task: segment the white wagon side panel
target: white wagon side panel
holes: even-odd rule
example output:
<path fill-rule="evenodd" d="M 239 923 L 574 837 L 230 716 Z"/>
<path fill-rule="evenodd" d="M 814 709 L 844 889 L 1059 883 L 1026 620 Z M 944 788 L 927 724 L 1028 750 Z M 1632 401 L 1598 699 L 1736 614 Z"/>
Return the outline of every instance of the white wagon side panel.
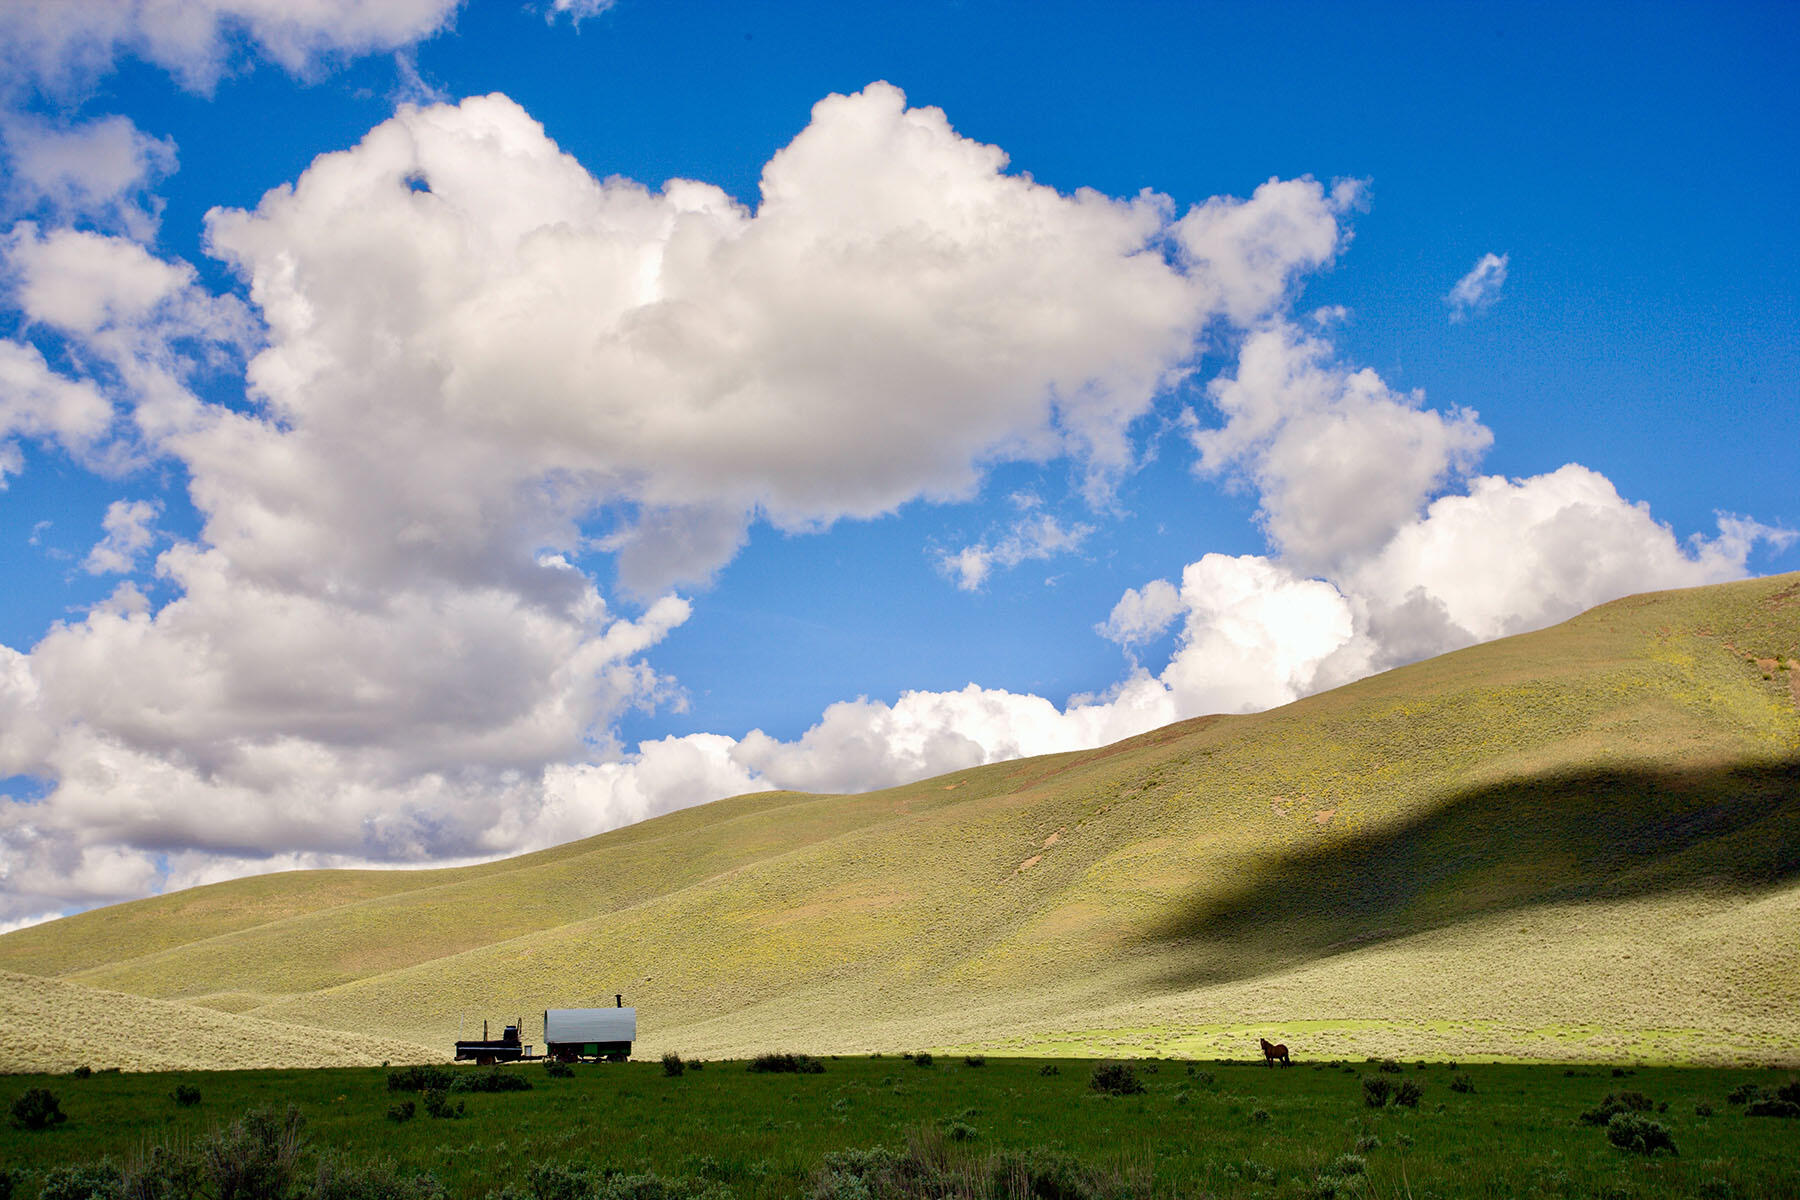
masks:
<path fill-rule="evenodd" d="M 555 1044 L 635 1042 L 636 1028 L 636 1008 L 613 1008 L 560 1009 L 546 1010 L 544 1016 L 544 1041 L 546 1045 Z"/>

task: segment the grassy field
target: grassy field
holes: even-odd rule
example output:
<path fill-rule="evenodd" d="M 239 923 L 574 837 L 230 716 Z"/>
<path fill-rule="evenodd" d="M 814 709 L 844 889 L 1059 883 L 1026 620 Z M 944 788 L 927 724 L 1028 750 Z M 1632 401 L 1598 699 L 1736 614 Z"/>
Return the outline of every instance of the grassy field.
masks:
<path fill-rule="evenodd" d="M 1619 600 L 1559 626 L 1416 664 L 1259 715 L 1198 718 L 1100 750 L 1000 763 L 862 796 L 765 793 L 705 805 L 530 856 L 452 871 L 296 873 L 241 880 L 105 909 L 0 937 L 0 971 L 224 1013 L 445 1049 L 462 1030 L 523 1015 L 532 1042 L 542 1008 L 605 1003 L 618 991 L 640 1009 L 639 1054 L 745 1055 L 802 1040 L 821 1054 L 928 1049 L 1033 1055 L 1242 1055 L 1259 1034 L 1306 1042 L 1317 1055 L 1800 1064 L 1800 575 Z M 149 1066 L 124 1025 L 92 1065 Z M 240 1065 L 224 1042 L 197 1044 L 198 1061 Z M 19 1022 L 17 990 L 0 989 L 0 1025 Z"/>
<path fill-rule="evenodd" d="M 571 1162 L 722 1184 L 739 1200 L 810 1195 L 828 1152 L 882 1146 L 976 1176 L 998 1155 L 1040 1147 L 1093 1167 L 1109 1195 L 1199 1197 L 1638 1197 L 1789 1198 L 1800 1188 L 1800 1120 L 1749 1116 L 1734 1088 L 1775 1089 L 1793 1076 L 1764 1070 L 1655 1068 L 1574 1070 L 1547 1066 L 1403 1064 L 1392 1074 L 1372 1065 L 1299 1062 L 1289 1071 L 1245 1063 L 1145 1061 L 1134 1064 L 1142 1093 L 1106 1096 L 1090 1087 L 1093 1061 L 990 1059 L 981 1067 L 940 1055 L 929 1067 L 898 1057 L 827 1059 L 820 1075 L 752 1074 L 742 1062 L 715 1062 L 672 1078 L 650 1063 L 578 1067 L 572 1078 L 550 1078 L 539 1065 L 506 1068 L 533 1081 L 530 1092 L 468 1095 L 462 1118 L 391 1121 L 387 1110 L 411 1096 L 389 1091 L 380 1069 L 28 1077 L 0 1079 L 0 1102 L 40 1085 L 54 1090 L 69 1120 L 44 1132 L 0 1129 L 0 1158 L 16 1176 L 18 1200 L 34 1200 L 48 1169 L 104 1157 L 129 1166 L 157 1144 L 191 1148 L 251 1105 L 299 1106 L 308 1140 L 295 1177 L 310 1182 L 320 1156 L 394 1160 L 402 1177 L 429 1171 L 456 1197 L 482 1198 L 510 1184 L 529 1195 L 534 1167 Z M 1677 1153 L 1636 1154 L 1610 1144 L 1606 1128 L 1581 1122 L 1609 1093 L 1644 1095 Z M 1414 1107 L 1366 1105 L 1364 1080 L 1416 1084 L 1422 1093 Z M 170 1097 L 181 1084 L 198 1089 L 199 1104 L 183 1108 Z"/>

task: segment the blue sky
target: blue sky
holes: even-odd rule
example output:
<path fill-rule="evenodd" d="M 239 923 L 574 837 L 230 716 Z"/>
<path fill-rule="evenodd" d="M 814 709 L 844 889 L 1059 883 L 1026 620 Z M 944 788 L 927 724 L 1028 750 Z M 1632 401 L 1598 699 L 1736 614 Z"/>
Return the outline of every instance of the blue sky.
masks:
<path fill-rule="evenodd" d="M 1619 594 L 1800 568 L 1796 321 L 1796 15 L 1789 5 L 1512 6 L 1483 12 L 1422 5 L 738 5 L 316 0 L 276 24 L 231 0 L 197 1 L 174 34 L 125 0 L 20 4 L 4 16 L 5 306 L 0 318 L 0 924 L 256 869 L 460 861 L 528 849 L 757 786 L 854 790 L 1020 754 L 1092 744 L 1200 712 L 1262 708 L 1421 656 L 1549 623 Z"/>

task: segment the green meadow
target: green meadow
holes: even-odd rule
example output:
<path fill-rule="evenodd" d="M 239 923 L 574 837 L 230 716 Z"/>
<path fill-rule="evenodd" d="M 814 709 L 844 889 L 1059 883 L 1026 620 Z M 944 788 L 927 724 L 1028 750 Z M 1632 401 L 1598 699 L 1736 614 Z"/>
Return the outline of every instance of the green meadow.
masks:
<path fill-rule="evenodd" d="M 1273 1197 L 1791 1197 L 1800 1185 L 1800 1119 L 1748 1115 L 1752 1099 L 1794 1081 L 1789 1072 L 1719 1068 L 1568 1068 L 1539 1065 L 1322 1063 L 1300 1059 L 1290 1070 L 1243 1062 L 1140 1060 L 1132 1065 L 1141 1093 L 1108 1095 L 1093 1088 L 1094 1060 L 988 1059 L 980 1065 L 940 1054 L 926 1067 L 905 1056 L 823 1059 L 820 1074 L 755 1074 L 741 1061 L 715 1061 L 671 1077 L 659 1064 L 581 1065 L 563 1079 L 534 1064 L 502 1069 L 530 1080 L 530 1091 L 449 1094 L 465 1105 L 461 1117 L 425 1116 L 419 1094 L 390 1091 L 383 1069 L 14 1076 L 0 1082 L 5 1103 L 36 1085 L 54 1091 L 68 1120 L 46 1131 L 0 1130 L 0 1154 L 20 1200 L 69 1184 L 56 1168 L 102 1160 L 140 1174 L 158 1145 L 197 1155 L 210 1134 L 255 1106 L 296 1107 L 305 1124 L 287 1181 L 263 1184 L 265 1200 L 281 1195 L 551 1196 L 734 1197 L 964 1196 Z M 1648 1153 L 1611 1144 L 1608 1126 L 1583 1123 L 1582 1114 L 1631 1092 L 1673 1145 Z M 880 1146 L 905 1165 L 900 1184 L 831 1175 L 827 1157 Z M 1415 1103 L 1369 1106 L 1367 1080 L 1417 1087 Z M 370 1190 L 356 1168 L 385 1160 L 388 1194 Z M 410 1100 L 416 1115 L 397 1122 L 388 1112 Z M 199 1093 L 191 1107 L 172 1098 L 182 1085 Z"/>

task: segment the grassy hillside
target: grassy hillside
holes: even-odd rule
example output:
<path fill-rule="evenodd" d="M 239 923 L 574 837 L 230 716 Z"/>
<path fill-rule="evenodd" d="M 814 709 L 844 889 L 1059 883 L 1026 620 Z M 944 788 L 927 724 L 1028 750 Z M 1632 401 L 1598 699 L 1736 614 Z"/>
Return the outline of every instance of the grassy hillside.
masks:
<path fill-rule="evenodd" d="M 108 909 L 0 937 L 0 968 L 263 1017 L 445 1046 L 468 1020 L 531 1014 L 625 994 L 640 1007 L 641 1052 L 735 1053 L 781 1045 L 828 1051 L 957 1046 L 1019 1051 L 1243 1053 L 1263 1030 L 1314 1052 L 1800 1060 L 1800 667 L 1800 575 L 1618 600 L 1553 629 L 1475 647 L 1253 716 L 1200 718 L 1100 750 L 997 764 L 858 797 L 764 794 L 734 798 L 508 862 L 445 871 L 296 873 L 238 881 Z"/>
<path fill-rule="evenodd" d="M 251 1017 L 235 1016 L 173 1002 L 103 991 L 64 981 L 0 972 L 0 1051 L 9 1072 L 58 1072 L 96 1062 L 136 1071 L 173 1070 L 269 1069 L 304 1066 L 349 1066 L 381 1061 L 414 1062 L 441 1056 L 436 1049 L 393 1039 L 295 1026 Z"/>

